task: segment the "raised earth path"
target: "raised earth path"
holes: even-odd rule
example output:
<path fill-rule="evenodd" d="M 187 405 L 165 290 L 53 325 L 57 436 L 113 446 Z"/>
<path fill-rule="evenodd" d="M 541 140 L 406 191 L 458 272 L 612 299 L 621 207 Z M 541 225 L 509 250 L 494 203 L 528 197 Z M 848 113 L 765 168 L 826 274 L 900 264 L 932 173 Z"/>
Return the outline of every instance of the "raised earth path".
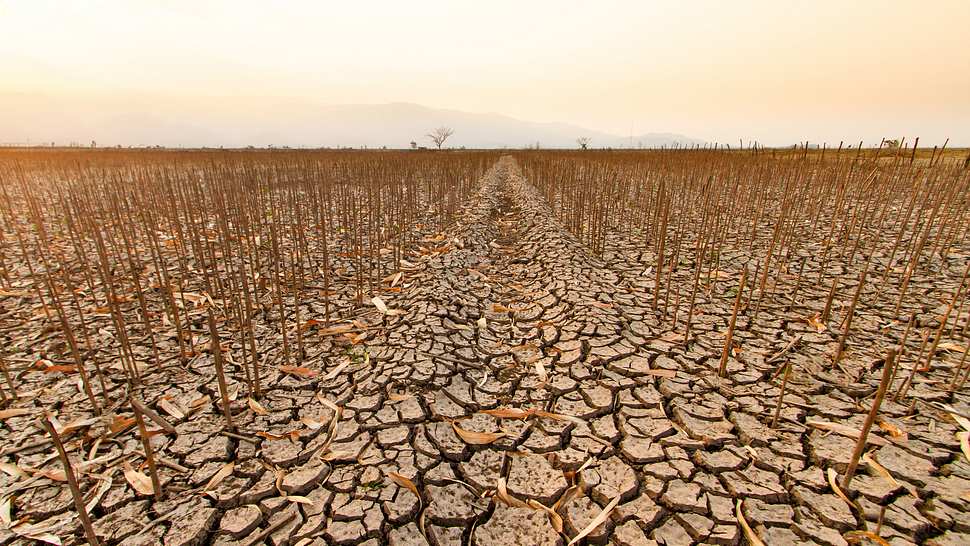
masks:
<path fill-rule="evenodd" d="M 587 544 L 738 544 L 744 541 L 736 510 L 740 500 L 745 520 L 767 544 L 845 545 L 844 532 L 869 528 L 892 544 L 970 544 L 966 494 L 970 487 L 970 466 L 962 455 L 952 425 L 917 416 L 906 421 L 906 442 L 874 432 L 871 458 L 882 466 L 863 467 L 853 481 L 858 507 L 854 510 L 831 489 L 825 471 L 844 472 L 856 440 L 808 427 L 806 422 L 836 422 L 858 429 L 868 407 L 828 384 L 811 380 L 790 383 L 778 428 L 768 427 L 780 389 L 768 380 L 778 365 L 745 366 L 731 359 L 727 379 L 716 379 L 717 348 L 680 345 L 681 338 L 662 334 L 649 308 L 648 281 L 594 256 L 563 228 L 511 158 L 502 159 L 487 173 L 456 227 L 435 243 L 448 251 L 430 252 L 404 270 L 398 293 L 381 297 L 387 313 L 370 312 L 368 330 L 347 358 L 332 358 L 318 374 L 268 372 L 259 405 L 234 402 L 236 433 L 224 435 L 214 379 L 199 386 L 199 377 L 213 377 L 210 368 L 147 377 L 148 404 L 158 408 L 163 398 L 180 408 L 197 408 L 195 415 L 173 420 L 177 434 L 154 437 L 166 500 L 134 499 L 117 473 L 100 494 L 93 525 L 103 542 L 127 544 L 270 544 L 511 545 L 563 544 L 582 533 Z M 81 536 L 70 516 L 71 497 L 66 487 L 38 487 L 22 490 L 18 501 L 37 521 L 64 516 L 61 532 L 74 528 L 73 542 Z M 891 419 L 905 416 L 909 409 L 886 401 L 882 413 Z M 777 332 L 738 332 L 777 341 Z M 606 508 L 611 508 L 597 528 L 587 529 Z M 124 452 L 140 446 L 132 435 Z M 201 391 L 212 398 L 195 405 Z"/>

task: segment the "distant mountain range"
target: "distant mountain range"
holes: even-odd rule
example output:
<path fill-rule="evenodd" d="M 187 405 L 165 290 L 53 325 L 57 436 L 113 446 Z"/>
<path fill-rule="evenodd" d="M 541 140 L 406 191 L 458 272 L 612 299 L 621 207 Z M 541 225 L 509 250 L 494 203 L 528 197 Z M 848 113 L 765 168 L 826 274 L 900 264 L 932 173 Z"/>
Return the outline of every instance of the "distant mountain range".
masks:
<path fill-rule="evenodd" d="M 704 144 L 702 140 L 671 133 L 651 133 L 623 137 L 564 123 L 545 123 L 525 121 L 494 113 L 472 113 L 455 110 L 433 108 L 407 103 L 325 106 L 274 101 L 258 104 L 243 115 L 229 108 L 187 109 L 158 102 L 97 101 L 75 105 L 48 97 L 19 95 L 11 101 L 0 100 L 0 117 L 6 121 L 0 128 L 0 142 L 55 142 L 66 145 L 70 141 L 88 144 L 94 139 L 100 146 L 135 145 L 234 147 L 253 146 L 407 148 L 413 140 L 420 146 L 434 146 L 426 134 L 440 126 L 450 127 L 455 131 L 444 147 L 493 148 L 519 148 L 538 145 L 544 148 L 577 148 L 577 137 L 588 137 L 592 148 L 628 148 Z"/>

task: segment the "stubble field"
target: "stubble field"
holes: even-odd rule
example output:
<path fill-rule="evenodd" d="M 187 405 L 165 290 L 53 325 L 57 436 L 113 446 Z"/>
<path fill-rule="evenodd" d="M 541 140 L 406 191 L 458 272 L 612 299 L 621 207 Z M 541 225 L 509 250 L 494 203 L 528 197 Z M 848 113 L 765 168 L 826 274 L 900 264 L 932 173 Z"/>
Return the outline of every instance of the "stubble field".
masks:
<path fill-rule="evenodd" d="M 970 392 L 968 388 L 970 173 L 960 155 L 894 150 L 758 150 L 436 152 L 270 151 L 0 151 L 0 544 L 40 541 L 68 544 L 619 544 L 970 544 Z"/>

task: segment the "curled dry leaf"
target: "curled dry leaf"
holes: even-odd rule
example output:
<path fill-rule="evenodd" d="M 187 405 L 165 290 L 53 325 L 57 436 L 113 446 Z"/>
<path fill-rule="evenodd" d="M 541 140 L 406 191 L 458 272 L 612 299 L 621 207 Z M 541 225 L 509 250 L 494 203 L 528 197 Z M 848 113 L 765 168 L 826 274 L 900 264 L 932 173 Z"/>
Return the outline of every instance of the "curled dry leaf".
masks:
<path fill-rule="evenodd" d="M 255 413 L 259 415 L 268 415 L 269 413 L 267 409 L 257 401 L 252 398 L 248 398 L 247 403 L 251 410 Z"/>
<path fill-rule="evenodd" d="M 557 533 L 563 533 L 563 521 L 561 516 L 554 510 L 533 499 L 529 499 L 527 502 L 528 506 L 534 509 L 544 511 L 549 519 L 550 523 Z"/>
<path fill-rule="evenodd" d="M 507 436 L 507 433 L 503 432 L 488 433 L 469 431 L 458 427 L 456 423 L 452 421 L 452 426 L 457 435 L 468 444 L 473 445 L 487 445 Z"/>
<path fill-rule="evenodd" d="M 311 506 L 314 506 L 314 502 L 309 498 L 304 496 L 294 495 L 288 495 L 285 497 L 289 502 L 303 504 Z"/>
<path fill-rule="evenodd" d="M 860 460 L 868 465 L 877 473 L 883 477 L 896 487 L 900 487 L 901 485 L 891 474 L 888 470 L 877 462 L 872 456 L 872 451 L 863 454 Z"/>
<path fill-rule="evenodd" d="M 834 493 L 847 503 L 851 509 L 855 510 L 858 512 L 862 512 L 859 506 L 846 495 L 837 483 L 837 472 L 832 468 L 828 468 L 826 473 L 828 482 Z"/>
<path fill-rule="evenodd" d="M 132 468 L 130 464 L 126 461 L 124 464 L 124 475 L 126 480 L 139 495 L 144 495 L 146 496 L 155 494 L 151 479 L 147 475 Z"/>
<path fill-rule="evenodd" d="M 419 501 L 420 506 L 423 502 L 419 492 L 419 491 L 414 483 L 408 478 L 396 472 L 388 472 L 388 476 L 391 481 L 401 487 L 405 488 L 416 496 Z"/>
<path fill-rule="evenodd" d="M 506 479 L 503 477 L 499 477 L 497 483 L 495 497 L 511 507 L 518 508 L 529 506 L 526 503 L 510 495 L 507 490 L 506 483 Z"/>
<path fill-rule="evenodd" d="M 234 462 L 228 462 L 218 471 L 213 475 L 203 488 L 203 492 L 207 492 L 219 485 L 225 478 L 232 474 L 234 467 Z"/>
<path fill-rule="evenodd" d="M 957 432 L 957 436 L 960 442 L 961 448 L 964 455 L 966 459 L 970 462 L 970 432 L 966 431 Z"/>
<path fill-rule="evenodd" d="M 304 417 L 300 419 L 301 423 L 311 430 L 317 430 L 323 426 L 323 422 L 317 420 L 309 417 Z"/>
<path fill-rule="evenodd" d="M 582 530 L 569 542 L 567 546 L 571 546 L 584 538 L 609 518 L 610 513 L 620 501 L 621 497 L 622 496 L 618 495 L 608 503 L 606 507 Z"/>
<path fill-rule="evenodd" d="M 750 526 L 743 515 L 742 505 L 743 501 L 739 498 L 736 503 L 736 517 L 739 524 L 741 526 L 746 539 L 751 546 L 766 546 L 764 542 L 758 536 Z"/>
<path fill-rule="evenodd" d="M 970 420 L 960 414 L 956 409 L 951 406 L 947 405 L 941 405 L 949 414 L 954 420 L 958 424 L 966 431 L 970 431 Z"/>

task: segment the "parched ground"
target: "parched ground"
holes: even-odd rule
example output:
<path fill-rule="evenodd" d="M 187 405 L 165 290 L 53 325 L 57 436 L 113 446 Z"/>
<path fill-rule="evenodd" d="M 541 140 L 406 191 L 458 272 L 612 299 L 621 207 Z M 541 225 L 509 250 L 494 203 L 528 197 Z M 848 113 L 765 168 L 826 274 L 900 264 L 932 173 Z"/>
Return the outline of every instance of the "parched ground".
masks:
<path fill-rule="evenodd" d="M 692 324 L 697 336 L 685 347 L 682 328 L 659 323 L 651 308 L 653 279 L 636 260 L 634 243 L 614 240 L 596 257 L 564 229 L 512 159 L 503 158 L 486 174 L 456 227 L 439 239 L 449 250 L 416 258 L 393 283 L 402 290 L 381 294 L 387 313 L 372 308 L 357 319 L 353 346 L 308 333 L 305 341 L 314 357 L 298 369 L 263 368 L 263 397 L 255 404 L 245 400 L 242 369 L 228 362 L 234 429 L 226 430 L 210 354 L 145 374 L 144 398 L 176 431 L 152 436 L 165 499 L 137 494 L 124 476 L 125 465 L 141 465 L 140 443 L 130 424 L 75 414 L 82 424 L 112 431 L 93 457 L 76 460 L 98 538 L 109 544 L 278 544 L 503 545 L 564 544 L 585 530 L 585 543 L 625 545 L 738 544 L 744 542 L 738 511 L 766 544 L 846 544 L 846 532 L 868 530 L 890 544 L 970 544 L 970 467 L 948 413 L 970 415 L 967 393 L 944 392 L 959 354 L 934 365 L 898 404 L 888 395 L 869 440 L 868 459 L 852 482 L 855 507 L 835 493 L 826 473 L 844 473 L 878 381 L 878 372 L 850 378 L 824 363 L 838 334 L 786 318 L 767 301 L 756 323 L 741 315 L 735 336 L 742 349 L 730 359 L 726 379 L 716 375 L 732 300 L 701 306 Z M 1 486 L 16 515 L 72 544 L 84 542 L 69 490 L 55 474 L 59 466 L 49 443 L 37 442 L 35 414 L 4 419 Z M 58 406 L 64 435 L 71 435 L 70 404 L 84 402 L 71 377 L 54 384 L 46 374 L 22 393 L 34 412 Z M 789 358 L 804 366 L 789 380 L 777 427 L 770 427 L 780 393 L 779 369 Z M 820 308 L 828 291 L 823 286 L 800 295 Z M 22 535 L 0 530 L 0 544 L 24 542 Z M 604 521 L 592 530 L 586 529 L 608 507 Z M 861 339 L 875 328 L 862 318 Z"/>

